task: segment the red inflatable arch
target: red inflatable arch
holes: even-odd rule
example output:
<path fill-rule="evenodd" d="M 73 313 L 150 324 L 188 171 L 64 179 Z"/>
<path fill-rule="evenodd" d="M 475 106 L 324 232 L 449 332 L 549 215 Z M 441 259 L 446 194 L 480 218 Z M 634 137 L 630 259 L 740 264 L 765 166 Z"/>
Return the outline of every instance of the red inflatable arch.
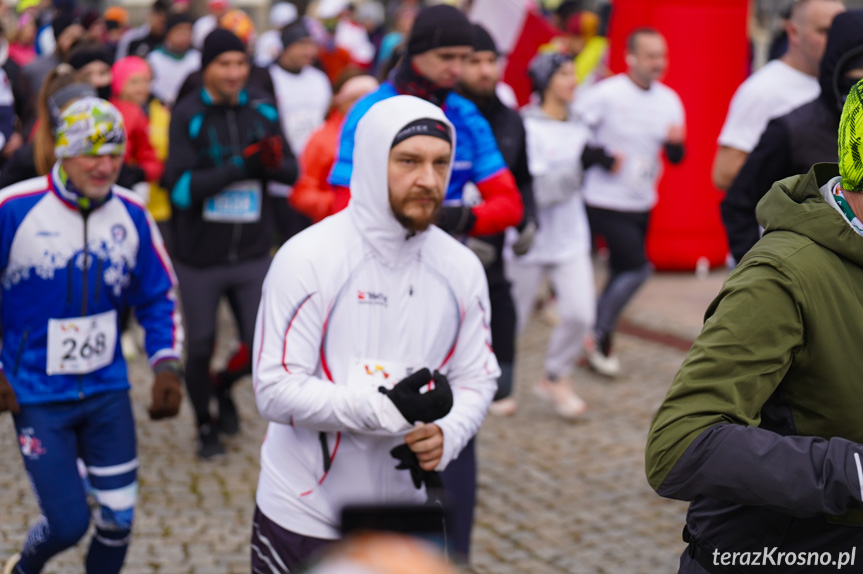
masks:
<path fill-rule="evenodd" d="M 625 71 L 624 56 L 626 35 L 639 26 L 653 26 L 664 34 L 669 45 L 669 69 L 663 81 L 679 94 L 686 109 L 687 125 L 687 154 L 683 163 L 677 166 L 666 165 L 659 189 L 659 202 L 653 213 L 648 238 L 648 254 L 654 265 L 660 270 L 693 270 L 700 258 L 705 257 L 713 267 L 724 263 L 728 250 L 719 210 L 722 193 L 712 185 L 711 170 L 718 136 L 734 91 L 746 76 L 749 58 L 747 35 L 747 0 L 614 0 L 610 32 L 610 67 L 615 72 Z"/>

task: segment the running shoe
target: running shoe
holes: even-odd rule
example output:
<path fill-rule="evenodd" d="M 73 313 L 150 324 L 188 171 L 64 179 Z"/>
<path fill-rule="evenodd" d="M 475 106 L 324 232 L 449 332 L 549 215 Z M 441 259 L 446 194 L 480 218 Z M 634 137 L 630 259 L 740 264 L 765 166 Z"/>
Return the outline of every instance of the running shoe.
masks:
<path fill-rule="evenodd" d="M 505 417 L 514 415 L 517 410 L 518 405 L 516 401 L 513 397 L 505 397 L 505 398 L 492 402 L 489 407 L 488 413 L 494 416 Z"/>
<path fill-rule="evenodd" d="M 199 445 L 198 454 L 199 458 L 206 460 L 225 455 L 226 451 L 218 436 L 217 430 L 209 424 L 204 424 L 199 427 Z"/>
<path fill-rule="evenodd" d="M 571 384 L 568 380 L 562 379 L 552 383 L 545 378 L 534 387 L 534 391 L 537 396 L 554 404 L 555 412 L 563 418 L 570 420 L 575 419 L 582 415 L 587 410 L 587 405 L 574 391 Z"/>
<path fill-rule="evenodd" d="M 588 336 L 584 338 L 583 347 L 583 352 L 589 367 L 597 373 L 604 376 L 612 378 L 619 376 L 621 372 L 621 366 L 617 357 L 610 354 L 610 348 L 608 354 L 603 353 L 592 336 Z"/>
<path fill-rule="evenodd" d="M 218 410 L 219 414 L 218 423 L 218 431 L 230 437 L 239 433 L 239 414 L 235 403 L 230 394 L 229 390 L 225 389 L 217 393 Z"/>

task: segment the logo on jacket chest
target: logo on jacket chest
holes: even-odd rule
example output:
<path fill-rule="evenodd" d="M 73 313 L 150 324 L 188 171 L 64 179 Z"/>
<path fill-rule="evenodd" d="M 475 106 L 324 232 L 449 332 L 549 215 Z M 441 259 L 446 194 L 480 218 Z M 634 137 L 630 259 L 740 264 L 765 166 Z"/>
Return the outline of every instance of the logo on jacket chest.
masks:
<path fill-rule="evenodd" d="M 111 227 L 111 235 L 116 243 L 120 243 L 124 241 L 127 235 L 126 228 L 122 225 L 116 224 Z"/>
<path fill-rule="evenodd" d="M 358 290 L 357 293 L 357 301 L 361 304 L 369 304 L 380 305 L 386 307 L 388 306 L 388 299 L 387 295 L 381 292 Z"/>

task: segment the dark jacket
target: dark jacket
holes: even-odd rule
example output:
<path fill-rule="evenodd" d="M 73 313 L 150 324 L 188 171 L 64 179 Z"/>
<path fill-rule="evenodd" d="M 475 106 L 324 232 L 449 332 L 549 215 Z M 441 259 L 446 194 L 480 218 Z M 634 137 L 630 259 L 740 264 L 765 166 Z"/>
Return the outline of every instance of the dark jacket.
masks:
<path fill-rule="evenodd" d="M 709 572 L 797 573 L 836 572 L 836 567 L 813 568 L 809 553 L 832 552 L 832 558 L 863 544 L 863 404 L 860 400 L 860 375 L 863 365 L 860 343 L 863 338 L 863 239 L 825 198 L 819 188 L 839 182 L 837 164 L 817 164 L 806 174 L 777 182 L 758 205 L 758 218 L 766 233 L 735 268 L 706 312 L 704 327 L 685 359 L 651 425 L 646 450 L 647 480 L 660 495 L 691 502 L 686 522 L 696 557 Z M 717 569 L 710 564 L 714 552 L 749 552 L 749 568 Z M 776 547 L 776 552 L 806 553 L 802 565 L 797 556 L 775 568 L 761 556 L 760 566 L 752 566 L 753 553 Z M 861 554 L 848 572 L 861 572 Z M 681 572 L 701 572 L 695 565 Z"/>
<path fill-rule="evenodd" d="M 202 89 L 178 102 L 171 116 L 169 148 L 165 169 L 164 183 L 171 196 L 176 237 L 175 259 L 184 264 L 201 268 L 229 264 L 267 255 L 272 245 L 270 216 L 267 212 L 269 202 L 264 201 L 267 181 L 275 181 L 290 185 L 295 182 L 298 172 L 296 160 L 287 144 L 283 144 L 284 157 L 279 168 L 266 170 L 264 179 L 256 179 L 250 175 L 243 154 L 245 148 L 275 134 L 283 137 L 275 105 L 265 94 L 251 88 L 241 93 L 239 106 L 213 104 L 206 90 Z M 245 221 L 235 217 L 229 220 L 205 219 L 205 212 L 211 213 L 226 196 L 221 194 L 229 185 L 248 181 L 258 185 L 257 218 Z"/>
<path fill-rule="evenodd" d="M 528 221 L 536 221 L 536 215 L 533 191 L 533 179 L 528 168 L 525 133 L 523 122 L 519 113 L 503 104 L 496 95 L 485 101 L 476 101 L 466 94 L 477 106 L 490 125 L 499 149 L 507 166 L 512 173 L 521 195 L 524 208 L 523 224 Z M 490 290 L 499 285 L 509 288 L 505 277 L 502 253 L 504 242 L 504 233 L 477 238 L 494 245 L 498 257 L 486 269 Z"/>
<path fill-rule="evenodd" d="M 3 189 L 13 184 L 33 178 L 38 176 L 35 164 L 34 155 L 34 146 L 32 142 L 26 142 L 12 154 L 12 156 L 5 163 L 0 171 L 0 189 Z"/>
<path fill-rule="evenodd" d="M 35 102 L 36 96 L 23 73 L 21 67 L 14 61 L 9 58 L 1 65 L 6 74 L 11 84 L 15 103 L 15 112 L 18 117 L 20 123 L 18 131 L 26 138 L 33 126 L 35 119 Z"/>
<path fill-rule="evenodd" d="M 738 262 L 758 240 L 760 235 L 755 215 L 755 206 L 774 182 L 792 175 L 805 174 L 814 163 L 838 161 L 837 138 L 840 114 L 847 91 L 840 88 L 841 78 L 847 70 L 846 63 L 863 52 L 863 11 L 850 11 L 836 17 L 829 32 L 827 45 L 820 69 L 819 80 L 821 92 L 818 98 L 770 122 L 756 147 L 749 156 L 728 191 L 720 207 L 731 253 Z"/>

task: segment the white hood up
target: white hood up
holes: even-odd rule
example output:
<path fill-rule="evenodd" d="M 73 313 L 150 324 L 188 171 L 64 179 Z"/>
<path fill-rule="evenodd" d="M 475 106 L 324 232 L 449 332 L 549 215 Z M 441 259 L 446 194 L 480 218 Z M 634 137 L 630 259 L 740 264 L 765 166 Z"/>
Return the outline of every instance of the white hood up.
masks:
<path fill-rule="evenodd" d="M 410 237 L 408 232 L 396 219 L 390 207 L 388 185 L 388 161 L 392 143 L 398 133 L 407 125 L 417 120 L 427 118 L 442 122 L 448 127 L 452 138 L 451 161 L 452 166 L 456 144 L 455 129 L 439 107 L 414 96 L 396 96 L 381 101 L 372 106 L 359 122 L 356 130 L 352 173 L 350 186 L 351 198 L 348 209 L 360 232 L 387 263 L 393 264 L 403 262 L 420 247 L 427 232 L 418 233 Z M 444 186 L 445 191 L 449 184 L 450 171 Z"/>

